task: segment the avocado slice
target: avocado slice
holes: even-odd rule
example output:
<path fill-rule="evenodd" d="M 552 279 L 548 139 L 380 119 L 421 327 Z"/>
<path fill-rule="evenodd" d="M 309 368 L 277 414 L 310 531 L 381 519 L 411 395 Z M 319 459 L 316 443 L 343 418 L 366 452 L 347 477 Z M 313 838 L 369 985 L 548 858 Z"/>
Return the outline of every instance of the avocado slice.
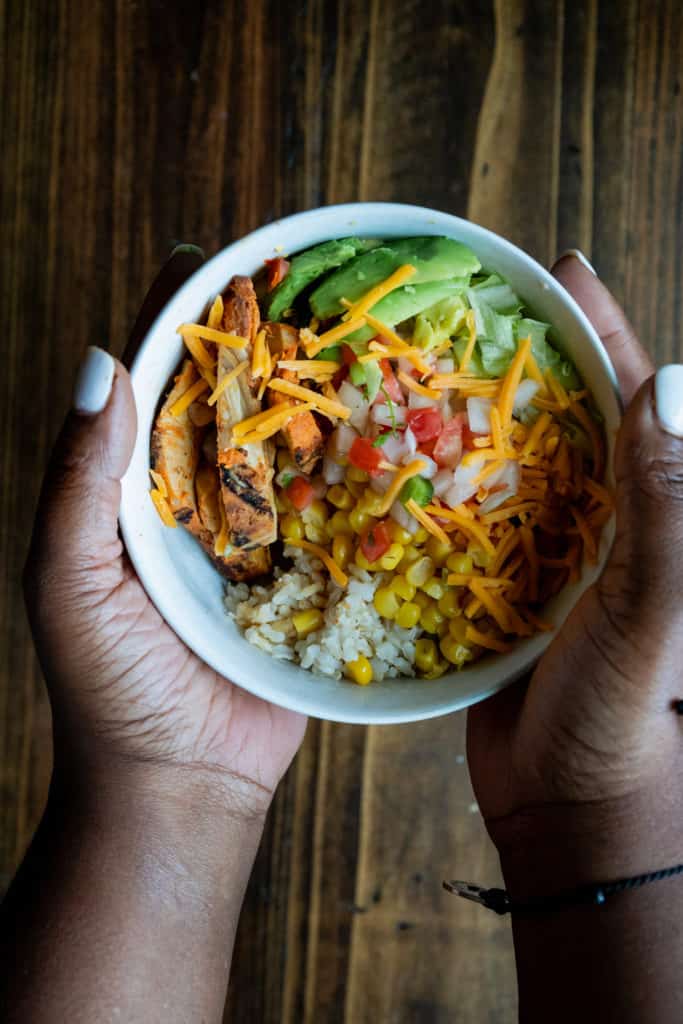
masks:
<path fill-rule="evenodd" d="M 426 236 L 401 239 L 384 242 L 378 247 L 356 256 L 322 282 L 311 294 L 310 304 L 314 314 L 320 319 L 326 319 L 343 312 L 342 298 L 354 303 L 403 264 L 411 264 L 417 269 L 410 281 L 411 285 L 453 278 L 468 278 L 480 268 L 480 262 L 474 253 L 462 243 L 443 236 Z"/>
<path fill-rule="evenodd" d="M 434 281 L 416 285 L 407 285 L 397 288 L 379 301 L 373 309 L 373 315 L 389 327 L 393 327 L 414 316 L 450 295 L 463 294 L 468 285 L 469 278 L 456 278 L 451 280 Z M 362 327 L 345 338 L 343 343 L 355 346 L 367 342 L 377 334 L 376 330 L 370 326 Z"/>
<path fill-rule="evenodd" d="M 291 259 L 288 274 L 265 298 L 266 316 L 271 321 L 278 321 L 293 304 L 299 294 L 317 278 L 329 271 L 339 267 L 360 253 L 364 253 L 381 243 L 378 240 L 350 237 L 327 241 L 296 255 Z"/>

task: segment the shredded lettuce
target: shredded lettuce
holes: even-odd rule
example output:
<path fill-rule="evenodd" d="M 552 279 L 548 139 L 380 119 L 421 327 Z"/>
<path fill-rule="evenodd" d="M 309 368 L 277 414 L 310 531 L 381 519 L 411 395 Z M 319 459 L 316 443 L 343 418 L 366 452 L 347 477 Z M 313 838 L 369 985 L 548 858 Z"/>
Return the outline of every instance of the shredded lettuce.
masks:
<path fill-rule="evenodd" d="M 582 385 L 577 372 L 572 363 L 547 341 L 547 333 L 550 328 L 549 324 L 527 318 L 522 318 L 514 325 L 517 339 L 531 338 L 533 356 L 542 372 L 549 368 L 566 390 L 577 390 Z"/>
<path fill-rule="evenodd" d="M 505 280 L 499 274 L 492 274 L 484 280 L 474 285 L 470 290 L 477 293 L 477 298 L 486 303 L 487 306 L 495 312 L 506 315 L 519 315 L 524 304 Z"/>
<path fill-rule="evenodd" d="M 436 348 L 445 341 L 454 336 L 463 323 L 467 312 L 467 304 L 462 294 L 447 297 L 417 315 L 413 334 L 414 342 L 426 351 Z"/>

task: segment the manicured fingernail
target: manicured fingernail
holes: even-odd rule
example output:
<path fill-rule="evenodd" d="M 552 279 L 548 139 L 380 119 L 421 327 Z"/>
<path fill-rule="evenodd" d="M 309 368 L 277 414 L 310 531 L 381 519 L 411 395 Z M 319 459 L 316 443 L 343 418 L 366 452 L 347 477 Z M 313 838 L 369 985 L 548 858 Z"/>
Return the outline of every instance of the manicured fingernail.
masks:
<path fill-rule="evenodd" d="M 565 257 L 570 256 L 575 258 L 588 270 L 594 275 L 597 276 L 595 269 L 585 255 L 578 249 L 575 248 L 567 250 L 562 253 L 557 262 Z"/>
<path fill-rule="evenodd" d="M 659 369 L 655 376 L 655 403 L 657 415 L 663 429 L 674 436 L 683 438 L 683 365 L 677 364 L 672 364 Z"/>
<path fill-rule="evenodd" d="M 78 372 L 73 393 L 73 407 L 76 412 L 82 415 L 95 415 L 101 412 L 107 404 L 111 393 L 115 371 L 115 362 L 111 355 L 99 347 L 89 346 Z"/>
<path fill-rule="evenodd" d="M 175 246 L 172 250 L 169 258 L 181 253 L 184 253 L 196 255 L 203 259 L 205 258 L 205 253 L 200 247 L 190 243 L 182 243 Z"/>

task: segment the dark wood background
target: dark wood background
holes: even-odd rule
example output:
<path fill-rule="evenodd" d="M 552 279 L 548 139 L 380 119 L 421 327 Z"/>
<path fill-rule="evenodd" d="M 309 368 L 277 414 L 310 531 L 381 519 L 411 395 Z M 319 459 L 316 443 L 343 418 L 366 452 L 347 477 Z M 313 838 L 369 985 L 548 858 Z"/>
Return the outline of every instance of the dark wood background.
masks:
<path fill-rule="evenodd" d="M 42 468 L 68 401 L 75 366 L 86 344 L 95 342 L 120 353 L 148 283 L 177 240 L 194 241 L 210 253 L 267 220 L 315 205 L 359 199 L 388 199 L 430 205 L 470 217 L 510 237 L 546 264 L 566 247 L 581 246 L 626 307 L 659 363 L 680 357 L 683 100 L 683 11 L 677 0 L 495 0 L 396 0 L 177 2 L 154 0 L 0 0 L 2 238 L 0 400 L 2 515 L 0 530 L 0 884 L 6 885 L 40 815 L 50 771 L 50 715 L 25 620 L 18 582 Z M 378 729 L 312 723 L 302 751 L 277 796 L 245 904 L 226 1016 L 231 1022 L 506 1024 L 516 1019 L 516 995 L 508 924 L 440 891 L 444 875 L 496 882 L 499 869 L 472 797 L 464 759 L 464 715 L 418 725 Z"/>

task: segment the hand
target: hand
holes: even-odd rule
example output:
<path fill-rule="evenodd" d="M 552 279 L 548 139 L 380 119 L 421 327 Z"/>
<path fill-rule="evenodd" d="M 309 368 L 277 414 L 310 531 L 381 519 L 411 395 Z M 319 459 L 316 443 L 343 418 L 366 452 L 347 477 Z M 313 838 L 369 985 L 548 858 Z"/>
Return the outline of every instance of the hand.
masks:
<path fill-rule="evenodd" d="M 616 454 L 617 536 L 609 562 L 599 581 L 586 592 L 530 678 L 470 710 L 468 725 L 468 750 L 473 785 L 490 832 L 499 849 L 508 886 L 527 894 L 651 870 L 683 859 L 680 831 L 681 803 L 676 782 L 683 768 L 682 719 L 672 710 L 675 699 L 683 697 L 683 609 L 680 598 L 683 540 L 683 440 L 664 430 L 655 406 L 651 364 L 618 306 L 599 280 L 574 257 L 564 257 L 552 271 L 588 314 L 612 357 L 627 408 L 619 434 Z"/>
<path fill-rule="evenodd" d="M 128 465 L 136 433 L 136 413 L 129 377 L 123 365 L 98 349 L 82 375 L 75 396 L 76 409 L 70 413 L 54 449 L 40 501 L 25 577 L 27 605 L 53 708 L 56 763 L 77 763 L 79 771 L 134 774 L 137 784 L 164 776 L 174 792 L 184 779 L 206 778 L 218 783 L 236 810 L 263 815 L 274 789 L 302 740 L 306 720 L 301 716 L 269 704 L 230 684 L 191 653 L 157 613 L 130 565 L 117 532 L 120 480 Z M 143 309 L 149 323 L 170 293 L 197 267 L 197 257 L 182 251 L 172 257 L 155 283 Z"/>

